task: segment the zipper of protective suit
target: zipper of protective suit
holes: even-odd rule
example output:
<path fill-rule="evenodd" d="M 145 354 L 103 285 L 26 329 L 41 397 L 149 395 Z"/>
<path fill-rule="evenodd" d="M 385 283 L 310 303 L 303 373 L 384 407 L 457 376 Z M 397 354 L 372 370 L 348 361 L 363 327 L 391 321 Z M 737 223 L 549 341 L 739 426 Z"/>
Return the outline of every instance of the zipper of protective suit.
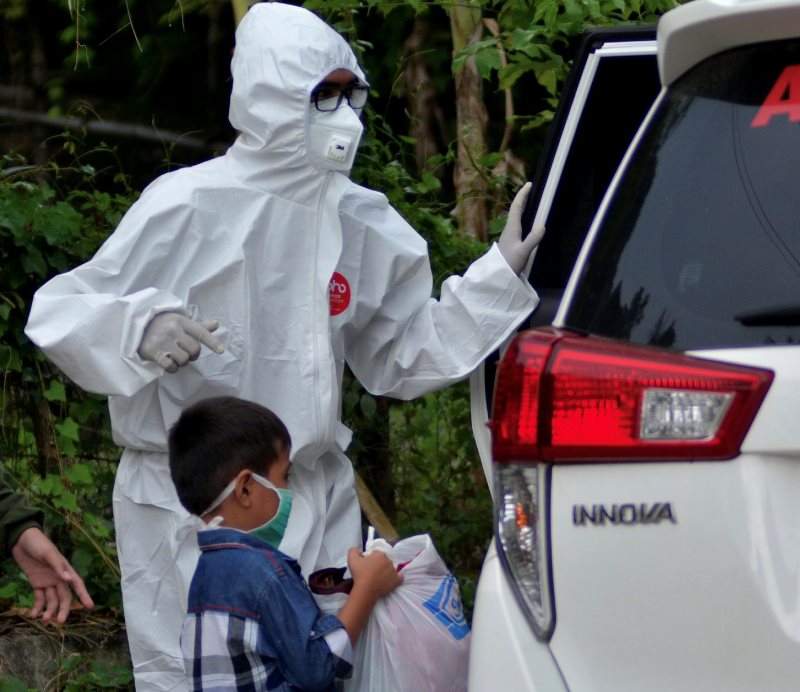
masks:
<path fill-rule="evenodd" d="M 319 325 L 316 314 L 318 302 L 316 298 L 316 281 L 318 277 L 319 265 L 320 234 L 322 230 L 322 223 L 328 189 L 335 173 L 330 172 L 325 174 L 325 180 L 322 187 L 317 208 L 317 213 L 315 237 L 314 270 L 313 274 L 312 305 L 313 347 L 314 351 L 312 360 L 313 364 L 314 391 L 316 391 L 319 384 L 320 360 L 318 356 L 321 350 L 319 343 Z M 314 396 L 318 426 L 322 425 L 323 417 L 320 405 L 320 396 Z M 317 431 L 321 433 L 322 429 Z"/>

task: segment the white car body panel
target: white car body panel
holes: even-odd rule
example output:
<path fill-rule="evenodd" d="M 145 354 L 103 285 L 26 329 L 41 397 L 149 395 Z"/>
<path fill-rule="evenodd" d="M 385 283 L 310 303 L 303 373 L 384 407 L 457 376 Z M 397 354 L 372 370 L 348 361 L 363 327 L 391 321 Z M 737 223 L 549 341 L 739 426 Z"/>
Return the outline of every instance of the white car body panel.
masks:
<path fill-rule="evenodd" d="M 551 518 L 552 552 L 557 622 L 550 646 L 571 690 L 671 690 L 756 690 L 787 689 L 786 680 L 800 680 L 800 561 L 800 523 L 788 521 L 800 495 L 800 465 L 798 458 L 744 456 L 730 462 L 562 465 L 553 469 Z M 676 523 L 664 521 L 654 525 L 572 525 L 573 505 L 626 503 L 670 502 Z"/>
<path fill-rule="evenodd" d="M 501 692 L 517 690 L 525 690 L 533 692 L 566 692 L 567 689 L 547 644 L 537 640 L 518 605 L 504 572 L 492 541 L 485 559 L 478 588 L 471 639 L 469 679 L 469 692 Z"/>
<path fill-rule="evenodd" d="M 492 478 L 491 434 L 488 424 L 488 407 L 486 393 L 485 368 L 483 364 L 473 372 L 469 379 L 471 410 L 471 428 L 477 451 L 490 493 L 494 499 L 494 486 Z"/>
<path fill-rule="evenodd" d="M 762 348 L 742 348 L 692 352 L 691 355 L 709 359 L 772 370 L 776 376 L 742 445 L 742 453 L 762 452 L 781 453 L 797 457 L 800 463 L 800 350 L 794 346 L 770 346 Z"/>
<path fill-rule="evenodd" d="M 800 31 L 800 11 L 795 0 L 706 0 L 702 3 L 689 2 L 678 11 L 668 12 L 659 23 L 658 40 L 661 47 L 659 58 L 659 68 L 662 84 L 670 85 L 686 71 L 706 58 L 734 47 L 755 42 L 764 42 L 797 36 Z M 673 48 L 673 42 L 680 48 Z"/>

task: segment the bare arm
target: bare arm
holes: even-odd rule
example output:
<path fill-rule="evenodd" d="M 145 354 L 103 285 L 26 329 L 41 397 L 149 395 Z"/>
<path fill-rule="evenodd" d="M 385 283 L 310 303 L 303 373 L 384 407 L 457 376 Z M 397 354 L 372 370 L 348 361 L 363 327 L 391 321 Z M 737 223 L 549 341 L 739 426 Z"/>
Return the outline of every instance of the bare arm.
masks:
<path fill-rule="evenodd" d="M 89 608 L 93 607 L 93 601 L 86 590 L 83 580 L 47 536 L 39 528 L 31 527 L 22 533 L 12 549 L 13 557 L 28 579 L 34 591 L 35 604 L 30 617 L 37 618 L 41 612 L 44 622 L 53 619 L 61 625 L 66 621 L 72 602 L 73 590 L 84 607 Z"/>

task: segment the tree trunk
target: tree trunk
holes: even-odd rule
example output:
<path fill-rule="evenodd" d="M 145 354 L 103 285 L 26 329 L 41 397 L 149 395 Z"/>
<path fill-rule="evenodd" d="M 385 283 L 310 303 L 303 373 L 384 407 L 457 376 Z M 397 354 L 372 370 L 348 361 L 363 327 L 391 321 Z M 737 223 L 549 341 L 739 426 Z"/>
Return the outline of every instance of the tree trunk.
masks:
<path fill-rule="evenodd" d="M 246 13 L 248 9 L 248 4 L 247 0 L 231 0 L 231 4 L 234 16 L 234 20 L 235 26 L 237 26 Z"/>
<path fill-rule="evenodd" d="M 403 80 L 403 92 L 406 98 L 410 117 L 409 135 L 415 139 L 415 159 L 418 170 L 424 170 L 431 157 L 441 153 L 446 147 L 447 131 L 444 113 L 438 102 L 438 95 L 430 83 L 428 69 L 424 51 L 430 33 L 427 22 L 422 17 L 416 16 L 411 32 L 403 46 L 404 65 Z"/>
<path fill-rule="evenodd" d="M 505 88 L 504 93 L 505 126 L 498 150 L 502 157 L 492 170 L 492 177 L 497 178 L 506 178 L 515 189 L 521 187 L 526 181 L 525 164 L 510 148 L 514 127 L 514 103 L 511 88 Z M 489 214 L 490 219 L 507 213 L 508 201 L 503 194 L 494 194 L 490 205 Z M 484 19 L 483 24 L 493 36 L 498 37 L 500 33 L 500 29 L 496 21 L 492 19 Z M 507 59 L 504 51 L 500 49 L 500 60 L 502 68 L 507 65 Z"/>
<path fill-rule="evenodd" d="M 460 230 L 485 242 L 487 240 L 489 224 L 487 209 L 488 184 L 486 178 L 481 174 L 477 162 L 486 152 L 486 130 L 488 119 L 482 92 L 482 81 L 472 57 L 455 76 L 457 129 L 458 135 L 457 158 L 454 175 L 457 204 L 454 211 Z M 481 38 L 483 26 L 480 9 L 473 2 L 461 5 L 455 5 L 449 10 L 454 54 Z"/>
<path fill-rule="evenodd" d="M 26 409 L 32 423 L 32 430 L 36 444 L 38 459 L 38 475 L 43 478 L 51 471 L 58 468 L 58 451 L 56 447 L 53 434 L 54 428 L 53 420 L 47 400 L 40 396 L 26 395 L 21 395 L 26 401 Z"/>

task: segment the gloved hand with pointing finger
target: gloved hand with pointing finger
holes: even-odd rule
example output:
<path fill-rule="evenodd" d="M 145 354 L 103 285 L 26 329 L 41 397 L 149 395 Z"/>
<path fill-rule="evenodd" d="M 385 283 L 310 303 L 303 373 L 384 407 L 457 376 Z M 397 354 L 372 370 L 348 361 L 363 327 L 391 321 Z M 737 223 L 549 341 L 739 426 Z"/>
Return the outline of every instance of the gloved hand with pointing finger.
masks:
<path fill-rule="evenodd" d="M 164 312 L 153 317 L 146 328 L 137 353 L 144 359 L 154 361 L 168 372 L 173 373 L 183 366 L 199 357 L 202 344 L 218 354 L 224 352 L 224 345 L 210 333 L 219 327 L 219 321 L 203 322 L 194 321 L 176 312 Z"/>
<path fill-rule="evenodd" d="M 544 224 L 536 223 L 523 241 L 522 232 L 521 216 L 532 184 L 528 181 L 517 193 L 509 209 L 506 225 L 497 242 L 500 252 L 513 271 L 518 274 L 523 270 L 532 251 L 537 247 L 545 232 Z"/>

